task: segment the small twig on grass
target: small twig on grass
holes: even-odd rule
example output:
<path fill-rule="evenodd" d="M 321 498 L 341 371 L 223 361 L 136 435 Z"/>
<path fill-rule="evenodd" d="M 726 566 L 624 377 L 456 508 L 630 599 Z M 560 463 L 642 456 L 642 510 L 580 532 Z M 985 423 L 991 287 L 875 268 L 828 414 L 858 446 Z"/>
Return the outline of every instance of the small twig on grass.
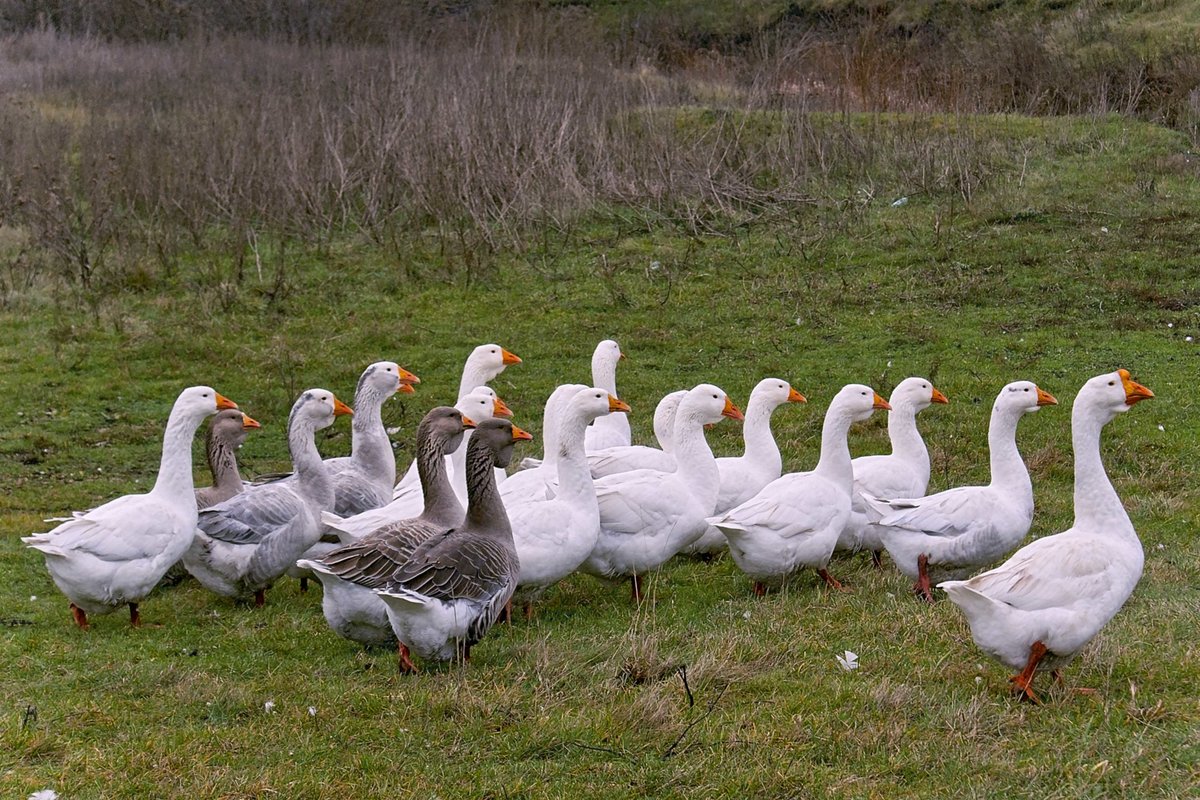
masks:
<path fill-rule="evenodd" d="M 705 712 L 687 725 L 679 735 L 664 752 L 661 757 L 664 761 L 670 758 L 677 752 L 678 747 L 691 730 L 713 713 L 717 704 L 723 696 L 728 687 L 728 685 L 722 687 L 716 696 L 709 702 Z"/>
<path fill-rule="evenodd" d="M 689 707 L 694 707 L 694 698 L 689 685 L 687 677 L 687 664 L 682 664 L 677 667 L 677 672 L 681 678 L 688 702 Z"/>

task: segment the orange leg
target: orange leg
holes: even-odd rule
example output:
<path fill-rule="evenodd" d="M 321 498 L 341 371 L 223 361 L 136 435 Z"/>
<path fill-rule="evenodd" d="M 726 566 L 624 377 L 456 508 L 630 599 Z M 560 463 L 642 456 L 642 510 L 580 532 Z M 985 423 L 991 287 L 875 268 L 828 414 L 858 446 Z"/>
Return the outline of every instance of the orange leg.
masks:
<path fill-rule="evenodd" d="M 265 603 L 265 589 L 256 590 L 255 595 L 254 604 L 256 608 L 260 608 L 264 607 Z"/>
<path fill-rule="evenodd" d="M 824 568 L 817 569 L 818 574 L 824 581 L 827 586 L 832 589 L 841 590 L 846 588 Z"/>
<path fill-rule="evenodd" d="M 503 622 L 511 626 L 513 622 L 512 605 L 511 597 L 506 603 L 501 616 Z"/>
<path fill-rule="evenodd" d="M 1032 690 L 1032 682 L 1038 665 L 1048 651 L 1045 645 L 1039 640 L 1032 643 L 1028 660 L 1024 669 L 1021 673 L 1010 678 L 1010 682 L 1014 684 L 1014 688 L 1025 698 L 1037 704 L 1042 702 Z"/>
<path fill-rule="evenodd" d="M 753 590 L 756 597 L 764 597 L 767 593 L 767 588 L 765 584 L 759 581 L 755 581 L 753 585 Z"/>
<path fill-rule="evenodd" d="M 532 601 L 526 601 L 523 605 L 525 619 L 528 623 L 534 619 L 534 606 Z"/>
<path fill-rule="evenodd" d="M 398 666 L 400 674 L 414 674 L 418 673 L 418 669 L 411 659 L 409 650 L 403 642 L 398 642 L 398 655 L 399 661 Z"/>
<path fill-rule="evenodd" d="M 82 630 L 89 630 L 89 623 L 87 617 L 86 612 L 75 604 L 71 602 L 70 607 L 74 623 Z"/>
<path fill-rule="evenodd" d="M 873 566 L 878 569 L 882 570 L 883 566 L 882 562 L 881 551 L 871 551 L 871 555 Z"/>
<path fill-rule="evenodd" d="M 141 621 L 137 603 L 129 603 L 130 618 L 130 622 L 133 627 L 141 627 Z"/>
<path fill-rule="evenodd" d="M 918 578 L 913 587 L 913 591 L 927 602 L 931 604 L 935 602 L 930 581 L 928 574 L 928 554 L 921 554 L 918 558 Z"/>

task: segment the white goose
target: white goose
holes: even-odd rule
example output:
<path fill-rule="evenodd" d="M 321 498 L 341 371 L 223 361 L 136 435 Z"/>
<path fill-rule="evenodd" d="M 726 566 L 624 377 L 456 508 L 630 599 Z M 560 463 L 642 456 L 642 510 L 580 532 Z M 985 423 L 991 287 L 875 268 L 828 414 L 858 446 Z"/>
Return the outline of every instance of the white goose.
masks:
<path fill-rule="evenodd" d="M 200 513 L 195 537 L 182 560 L 190 573 L 205 587 L 218 594 L 231 597 L 254 596 L 256 606 L 264 605 L 264 591 L 321 537 L 320 513 L 333 507 L 334 497 L 332 479 L 315 446 L 314 432 L 332 424 L 336 416 L 353 414 L 351 410 L 326 389 L 311 389 L 303 392 L 291 409 L 287 433 L 296 479 L 248 487 L 241 493 Z"/>
<path fill-rule="evenodd" d="M 875 409 L 887 410 L 890 406 L 869 387 L 861 384 L 851 384 L 842 388 L 832 401 L 826 413 L 822 429 L 820 458 L 813 472 L 787 474 L 771 482 L 752 498 L 727 512 L 708 520 L 726 536 L 733 560 L 754 582 L 755 594 L 764 595 L 768 586 L 781 584 L 791 573 L 806 567 L 814 568 L 829 587 L 840 588 L 840 584 L 826 570 L 839 534 L 850 514 L 853 477 L 847 437 L 852 423 L 868 419 Z"/>
<path fill-rule="evenodd" d="M 521 501 L 504 499 L 520 564 L 517 598 L 525 602 L 527 618 L 532 612 L 532 604 L 546 589 L 574 572 L 591 553 L 600 535 L 600 516 L 594 484 L 588 469 L 584 448 L 585 431 L 590 423 L 613 412 L 629 412 L 629 406 L 598 386 L 574 391 L 562 413 L 556 434 L 555 452 L 556 486 L 553 498 Z"/>
<path fill-rule="evenodd" d="M 851 516 L 837 543 L 837 550 L 856 551 L 864 548 L 870 550 L 876 567 L 881 565 L 880 556 L 883 546 L 876 529 L 869 524 L 870 518 L 864 494 L 874 497 L 923 497 L 926 493 L 930 476 L 930 463 L 928 451 L 916 425 L 916 415 L 933 403 L 946 404 L 949 400 L 925 378 L 909 377 L 899 383 L 889 398 L 888 432 L 892 454 L 863 456 L 853 459 L 854 481 Z"/>
<path fill-rule="evenodd" d="M 679 405 L 674 426 L 675 453 L 679 468 L 672 474 L 643 469 L 611 475 L 594 481 L 601 519 L 601 534 L 594 549 L 581 568 L 588 573 L 603 577 L 631 576 L 634 602 L 641 600 L 640 575 L 659 567 L 702 534 L 707 527 L 705 518 L 712 514 L 719 489 L 719 474 L 715 459 L 704 436 L 704 426 L 728 417 L 740 420 L 744 417 L 720 388 L 709 384 L 701 384 L 689 391 Z"/>
<path fill-rule="evenodd" d="M 880 500 L 868 497 L 883 516 L 873 524 L 897 568 L 915 582 L 913 590 L 928 602 L 933 602 L 931 581 L 961 578 L 1004 557 L 1025 537 L 1031 525 L 1034 507 L 1032 486 L 1027 469 L 1016 446 L 1016 428 L 1023 415 L 1057 403 L 1054 397 L 1027 380 L 1006 384 L 994 402 L 988 433 L 991 479 L 989 485 L 959 487 L 921 498 Z"/>
<path fill-rule="evenodd" d="M 501 374 L 508 366 L 523 363 L 519 357 L 497 344 L 484 344 L 475 348 L 465 361 L 462 372 L 457 397 L 458 402 L 471 393 L 488 392 L 495 398 L 495 392 L 486 385 Z M 397 499 L 402 492 L 409 492 L 414 500 L 419 499 L 421 491 L 415 458 L 400 481 L 396 484 L 392 499 Z M 497 416 L 511 415 L 504 406 L 504 412 L 497 411 Z M 465 502 L 465 487 L 459 497 Z M 504 480 L 500 470 L 497 475 L 499 482 Z M 465 457 L 466 440 L 469 436 L 463 442 L 462 449 Z M 465 411 L 473 419 L 481 419 Z M 419 507 L 413 514 L 419 513 Z M 496 398 L 501 406 L 504 404 Z"/>
<path fill-rule="evenodd" d="M 384 526 L 415 517 L 424 509 L 425 498 L 419 479 L 415 487 L 397 491 L 398 496 L 386 505 L 344 519 L 330 513 L 322 514 L 322 522 L 343 544 L 367 535 Z M 454 407 L 461 414 L 476 422 L 493 418 L 497 408 L 507 412 L 507 407 L 489 390 L 474 392 L 460 399 Z M 451 455 L 445 458 L 447 471 L 451 479 L 451 487 L 461 506 L 466 507 L 465 473 L 462 465 L 465 458 L 465 449 L 460 445 L 465 436 L 455 440 L 460 443 Z M 414 465 L 418 464 L 418 460 L 414 459 Z"/>
<path fill-rule="evenodd" d="M 673 454 L 674 442 L 674 422 L 679 403 L 686 394 L 687 390 L 679 390 L 668 394 L 661 399 L 654 412 L 653 429 L 660 448 L 637 445 L 608 448 L 587 454 L 588 461 L 593 479 L 636 469 L 652 469 L 664 472 L 673 472 L 676 466 Z"/>
<path fill-rule="evenodd" d="M 1072 412 L 1072 437 L 1075 461 L 1074 524 L 1066 531 L 1030 542 L 1000 566 L 966 581 L 949 581 L 938 584 L 966 615 L 976 645 L 1003 663 L 1022 672 L 1010 679 L 1019 692 L 1037 703 L 1031 681 L 1038 670 L 1057 670 L 1069 663 L 1120 609 L 1138 584 L 1145 554 L 1120 499 L 1107 476 L 1100 454 L 1100 433 L 1104 425 L 1136 403 L 1154 396 L 1149 389 L 1131 380 L 1130 374 L 1123 369 L 1091 378 L 1076 396 Z"/>
<path fill-rule="evenodd" d="M 360 376 L 354 398 L 354 416 L 352 422 L 352 448 L 350 457 L 331 458 L 324 460 L 334 483 L 335 495 L 334 514 L 348 516 L 386 504 L 391 498 L 396 472 L 395 457 L 382 420 L 382 406 L 395 392 L 413 393 L 413 385 L 420 382 L 419 378 L 393 362 L 381 361 L 368 366 Z"/>
<path fill-rule="evenodd" d="M 786 403 L 805 403 L 807 399 L 785 381 L 775 378 L 766 378 L 759 382 L 752 392 L 746 408 L 743 435 L 745 448 L 743 456 L 718 458 L 717 463 L 720 476 L 720 488 L 714 513 L 721 514 L 750 499 L 772 481 L 780 477 L 782 470 L 782 457 L 770 427 L 771 418 L 776 408 Z M 682 551 L 687 554 L 714 554 L 726 548 L 726 539 L 719 529 L 710 526 L 702 536 Z"/>
<path fill-rule="evenodd" d="M 627 416 L 615 414 L 596 419 L 586 432 L 585 445 L 587 452 L 595 452 L 606 448 L 631 445 L 631 429 Z M 616 341 L 609 339 L 600 342 L 594 352 L 592 359 L 592 375 L 593 385 L 606 391 L 614 397 L 619 397 L 616 386 L 616 369 L 619 361 L 626 358 Z"/>
<path fill-rule="evenodd" d="M 501 496 L 507 507 L 517 502 L 547 499 L 553 495 L 552 487 L 557 477 L 557 461 L 559 450 L 559 431 L 563 417 L 570 401 L 575 394 L 590 387 L 580 384 L 566 384 L 557 386 L 545 403 L 542 433 L 544 458 L 534 466 L 512 475 L 500 485 Z"/>
<path fill-rule="evenodd" d="M 175 401 L 165 429 L 158 477 L 150 493 L 124 496 L 73 517 L 48 532 L 23 537 L 22 541 L 45 556 L 46 566 L 56 586 L 68 597 L 73 618 L 78 627 L 88 629 L 87 614 L 105 614 L 127 604 L 132 626 L 140 625 L 138 605 L 191 544 L 196 529 L 197 511 L 191 463 L 192 440 L 201 422 L 219 410 L 238 407 L 208 386 L 195 386 L 184 390 Z"/>
<path fill-rule="evenodd" d="M 383 506 L 390 501 L 396 477 L 395 457 L 382 418 L 382 406 L 394 393 L 414 393 L 413 385 L 420 382 L 419 378 L 393 362 L 381 361 L 368 366 L 361 375 L 355 390 L 351 456 L 324 459 L 333 483 L 335 495 L 333 513 L 342 517 L 350 516 Z M 332 541 L 319 541 L 303 554 L 306 559 L 318 558 L 337 545 Z M 310 571 L 294 565 L 287 570 L 288 577 L 300 578 L 300 592 L 306 592 Z M 286 480 L 296 480 L 293 475 Z"/>

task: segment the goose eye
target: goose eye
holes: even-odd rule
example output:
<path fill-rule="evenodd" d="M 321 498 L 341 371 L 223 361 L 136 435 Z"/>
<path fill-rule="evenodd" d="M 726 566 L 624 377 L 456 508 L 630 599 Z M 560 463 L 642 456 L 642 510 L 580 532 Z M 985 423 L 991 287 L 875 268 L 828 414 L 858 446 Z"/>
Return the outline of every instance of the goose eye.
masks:
<path fill-rule="evenodd" d="M 1027 393 L 1030 391 L 1027 387 L 1022 390 Z"/>
<path fill-rule="evenodd" d="M 1110 380 L 1108 383 L 1109 386 L 1114 386 L 1115 384 L 1115 382 Z"/>

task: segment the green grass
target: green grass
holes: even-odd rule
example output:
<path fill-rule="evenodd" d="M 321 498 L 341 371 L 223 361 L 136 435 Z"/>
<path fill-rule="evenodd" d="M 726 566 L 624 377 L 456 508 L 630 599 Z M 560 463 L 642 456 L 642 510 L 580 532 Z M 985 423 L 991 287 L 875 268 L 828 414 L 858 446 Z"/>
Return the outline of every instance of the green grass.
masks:
<path fill-rule="evenodd" d="M 908 125 L 970 124 L 991 155 L 993 173 L 971 199 L 905 184 L 905 175 L 834 176 L 826 194 L 785 222 L 727 227 L 725 236 L 689 237 L 685 227 L 606 215 L 473 271 L 419 251 L 407 266 L 426 278 L 402 281 L 397 263 L 354 241 L 289 261 L 288 291 L 270 300 L 270 274 L 219 302 L 200 263 L 78 311 L 74 293 L 55 285 L 4 299 L 0 500 L 0 797 L 54 786 L 64 798 L 703 796 L 794 797 L 1186 797 L 1198 776 L 1200 572 L 1196 380 L 1200 333 L 1195 246 L 1200 229 L 1200 169 L 1177 134 L 1130 121 L 985 118 L 966 121 L 863 118 L 886 132 Z M 365 363 L 393 357 L 423 377 L 418 394 L 388 404 L 403 468 L 422 410 L 453 399 L 462 359 L 474 344 L 496 340 L 526 359 L 494 383 L 525 428 L 540 430 L 540 404 L 558 382 L 585 380 L 594 342 L 614 335 L 629 355 L 618 378 L 640 441 L 649 441 L 652 406 L 664 392 L 708 380 L 726 388 L 740 405 L 761 376 L 785 377 L 810 398 L 809 406 L 779 410 L 774 426 L 789 470 L 814 464 L 823 409 L 842 383 L 862 380 L 885 392 L 909 373 L 930 376 L 952 401 L 921 415 L 933 462 L 933 490 L 986 479 L 985 425 L 992 397 L 1007 380 L 1033 379 L 1063 402 L 1022 422 L 1018 440 L 1035 477 L 1035 536 L 1066 528 L 1071 518 L 1070 399 L 1087 377 L 1123 365 L 1158 395 L 1110 424 L 1103 443 L 1108 468 L 1147 549 L 1146 574 L 1127 606 L 1067 673 L 1069 683 L 1099 689 L 1096 699 L 1050 689 L 1044 708 L 1009 699 L 1005 671 L 979 654 L 954 606 L 916 604 L 901 577 L 849 558 L 831 568 L 853 591 L 830 595 L 806 574 L 784 593 L 757 600 L 731 563 L 673 562 L 652 580 L 654 603 L 632 610 L 625 589 L 578 576 L 551 591 L 533 623 L 499 628 L 475 649 L 471 666 L 399 677 L 390 653 L 366 653 L 327 632 L 316 596 L 281 583 L 262 612 L 232 604 L 189 584 L 155 593 L 142 607 L 148 626 L 134 632 L 120 614 L 95 619 L 91 632 L 76 631 L 39 558 L 17 540 L 52 516 L 150 485 L 162 421 L 179 387 L 207 381 L 262 422 L 240 455 L 250 473 L 286 467 L 282 426 L 296 391 L 317 384 L 348 398 Z M 887 450 L 883 418 L 851 431 L 855 454 Z M 717 454 L 737 453 L 739 429 L 727 422 L 710 435 Z M 344 422 L 321 443 L 327 455 L 349 449 Z M 860 653 L 861 670 L 845 674 L 833 658 L 845 648 Z"/>

